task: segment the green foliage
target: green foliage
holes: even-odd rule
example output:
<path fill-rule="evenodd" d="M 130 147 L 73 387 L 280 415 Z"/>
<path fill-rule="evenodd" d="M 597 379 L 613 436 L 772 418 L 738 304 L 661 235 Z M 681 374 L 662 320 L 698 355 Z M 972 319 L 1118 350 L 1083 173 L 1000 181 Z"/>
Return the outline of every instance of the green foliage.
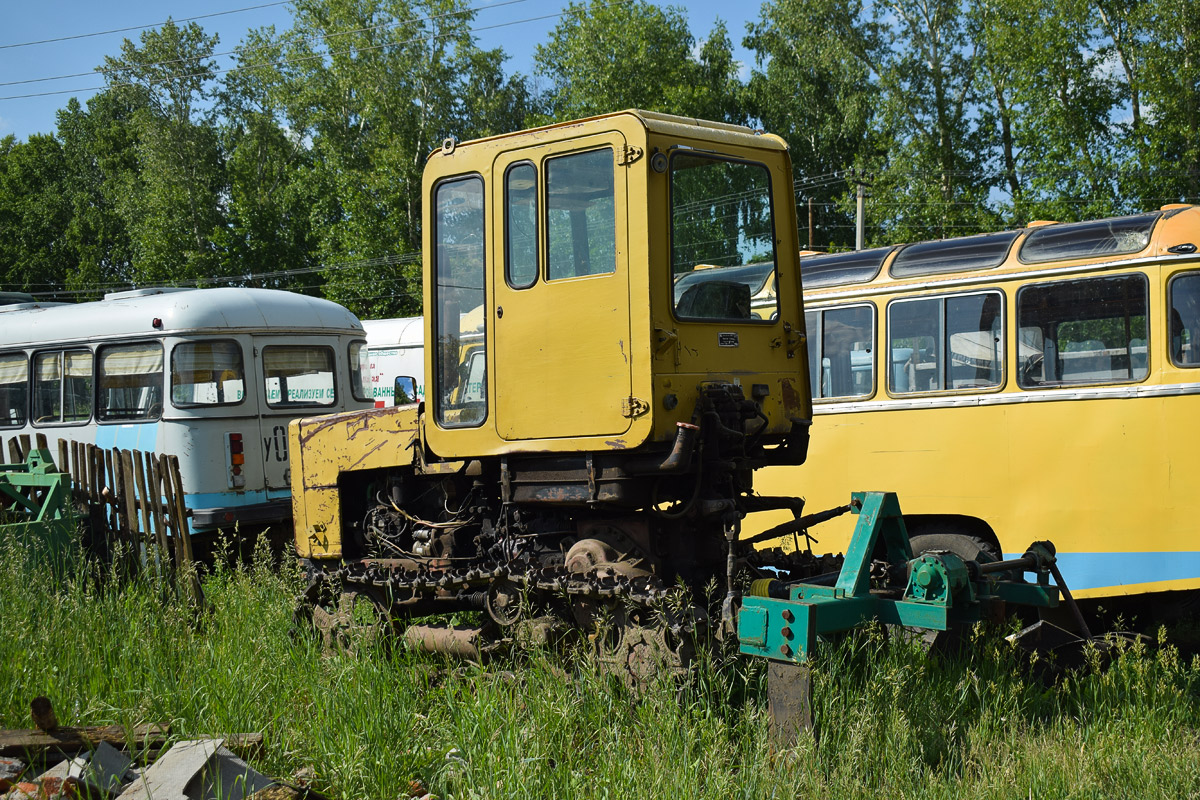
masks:
<path fill-rule="evenodd" d="M 1200 200 L 1200 9 L 1190 0 L 852 0 L 766 0 L 744 32 L 729 32 L 720 21 L 705 35 L 691 31 L 682 7 L 600 0 L 572 3 L 535 54 L 534 78 L 504 73 L 504 51 L 479 48 L 472 29 L 476 13 L 467 0 L 298 0 L 290 28 L 250 30 L 236 48 L 237 69 L 218 73 L 213 56 L 217 41 L 194 22 L 146 31 L 99 66 L 109 86 L 82 105 L 73 99 L 59 112 L 57 133 L 0 145 L 0 286 L 70 291 L 90 300 L 106 289 L 144 284 L 232 282 L 325 294 L 367 318 L 420 312 L 421 174 L 426 155 L 451 136 L 461 140 L 633 107 L 761 127 L 781 135 L 791 146 L 802 226 L 813 209 L 814 247 L 841 251 L 853 245 L 856 181 L 866 182 L 867 239 L 878 245 L 1021 226 L 1033 219 L 1077 220 Z M 742 36 L 753 63 L 735 62 L 732 38 Z"/>
<path fill-rule="evenodd" d="M 136 173 L 123 176 L 126 191 L 117 199 L 117 208 L 129 233 L 133 249 L 132 280 L 140 284 L 160 284 L 175 280 L 205 281 L 222 274 L 214 239 L 225 223 L 220 198 L 226 187 L 223 160 L 215 127 L 216 116 L 210 105 L 214 75 L 211 59 L 218 37 L 208 37 L 195 22 L 181 28 L 169 21 L 160 29 L 143 32 L 140 47 L 126 39 L 119 57 L 108 57 L 100 68 L 113 92 L 134 105 L 129 122 L 136 136 Z"/>
<path fill-rule="evenodd" d="M 536 72 L 551 81 L 541 100 L 544 112 L 536 117 L 540 121 L 564 121 L 629 108 L 636 108 L 717 120 L 740 121 L 746 117 L 736 102 L 738 87 L 730 40 L 723 24 L 719 24 L 696 52 L 696 43 L 682 8 L 674 6 L 661 7 L 639 0 L 618 3 L 595 0 L 589 4 L 570 3 L 560 23 L 551 31 L 549 41 L 536 47 Z"/>
<path fill-rule="evenodd" d="M 1096 658 L 1055 685 L 1042 684 L 1026 661 L 994 631 L 978 631 L 962 655 L 928 657 L 917 644 L 871 629 L 820 650 L 814 662 L 814 712 L 821 739 L 803 737 L 795 750 L 776 750 L 768 739 L 764 661 L 703 658 L 692 680 L 680 685 L 665 679 L 636 696 L 600 671 L 584 651 L 567 658 L 535 652 L 480 668 L 414 655 L 364 631 L 345 652 L 324 653 L 315 635 L 292 627 L 291 608 L 302 579 L 293 561 L 274 572 L 264 551 L 252 567 L 217 569 L 204 580 L 210 608 L 201 616 L 150 577 L 125 578 L 80 562 L 64 581 L 11 542 L 0 544 L 0 628 L 7 632 L 0 667 L 0 727 L 26 727 L 29 699 L 42 693 L 51 697 L 64 724 L 170 723 L 177 738 L 262 730 L 268 746 L 254 767 L 285 778 L 302 766 L 315 769 L 317 787 L 344 798 L 407 796 L 409 781 L 418 780 L 438 797 L 601 797 L 605 796 L 760 797 L 833 796 L 1024 797 L 1194 796 L 1200 789 L 1200 659 L 1186 663 L 1172 647 L 1129 647 L 1107 668 Z"/>
<path fill-rule="evenodd" d="M 66 236 L 66 229 L 70 223 L 69 176 L 64 163 L 61 143 L 52 136 L 36 135 L 19 144 L 11 135 L 0 139 L 0 283 L 12 290 L 40 291 L 62 283 L 73 266 L 76 256 Z"/>

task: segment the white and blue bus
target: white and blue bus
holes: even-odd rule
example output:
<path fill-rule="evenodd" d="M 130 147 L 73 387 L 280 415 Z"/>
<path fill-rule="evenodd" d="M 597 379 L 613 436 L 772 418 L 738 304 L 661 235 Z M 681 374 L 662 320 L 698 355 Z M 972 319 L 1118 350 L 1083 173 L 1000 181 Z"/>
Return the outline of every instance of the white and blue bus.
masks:
<path fill-rule="evenodd" d="M 178 456 L 193 533 L 243 525 L 291 524 L 287 425 L 293 418 L 372 407 L 363 326 L 353 314 L 335 303 L 282 291 L 236 288 L 194 290 L 159 288 L 112 293 L 101 301 L 79 304 L 21 304 L 0 307 L 0 434 L 44 434 L 56 454 L 59 440 Z"/>

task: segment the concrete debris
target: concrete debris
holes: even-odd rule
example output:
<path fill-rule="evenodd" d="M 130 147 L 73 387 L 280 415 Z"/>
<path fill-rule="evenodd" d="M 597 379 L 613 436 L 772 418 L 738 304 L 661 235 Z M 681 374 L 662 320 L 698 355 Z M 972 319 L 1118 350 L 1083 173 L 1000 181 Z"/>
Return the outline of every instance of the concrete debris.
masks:
<path fill-rule="evenodd" d="M 90 790 L 87 794 L 102 797 L 119 794 L 134 777 L 131 771 L 133 764 L 130 759 L 107 743 L 102 743 L 93 752 L 76 757 L 69 764 L 67 777 Z"/>
<path fill-rule="evenodd" d="M 74 727 L 60 725 L 48 698 L 38 697 L 30 704 L 35 730 L 0 730 L 0 800 L 251 800 L 328 800 L 306 785 L 316 774 L 311 770 L 296 773 L 294 784 L 270 779 L 249 766 L 242 758 L 262 756 L 264 740 L 262 733 L 246 733 L 171 743 L 170 727 L 165 725 Z M 139 769 L 128 753 L 134 753 L 146 767 Z"/>
<path fill-rule="evenodd" d="M 0 792 L 6 792 L 17 782 L 26 769 L 26 764 L 22 761 L 16 758 L 10 757 L 0 757 Z"/>
<path fill-rule="evenodd" d="M 256 771 L 224 747 L 221 738 L 178 742 L 147 769 L 120 795 L 119 800 L 240 800 L 272 785 L 272 781 Z"/>

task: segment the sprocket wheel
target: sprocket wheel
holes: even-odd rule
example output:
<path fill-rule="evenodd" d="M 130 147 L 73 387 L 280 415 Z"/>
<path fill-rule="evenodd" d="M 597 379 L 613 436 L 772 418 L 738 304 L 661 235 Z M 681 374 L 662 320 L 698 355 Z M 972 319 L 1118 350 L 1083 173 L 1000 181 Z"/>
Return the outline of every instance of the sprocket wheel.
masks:
<path fill-rule="evenodd" d="M 651 684 L 656 676 L 669 675 L 676 677 L 686 674 L 695 656 L 694 645 L 690 634 L 677 637 L 662 626 L 648 626 L 629 621 L 615 630 L 615 637 L 609 637 L 609 643 L 600 644 L 597 659 L 604 673 L 617 676 L 629 689 L 638 690 Z"/>

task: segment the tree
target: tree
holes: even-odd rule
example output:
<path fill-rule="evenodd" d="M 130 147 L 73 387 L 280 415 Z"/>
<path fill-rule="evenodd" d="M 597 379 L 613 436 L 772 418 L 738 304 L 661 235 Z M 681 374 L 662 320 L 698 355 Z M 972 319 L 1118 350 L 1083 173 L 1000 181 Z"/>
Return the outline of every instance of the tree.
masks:
<path fill-rule="evenodd" d="M 535 51 L 536 73 L 547 77 L 552 83 L 541 99 L 542 114 L 537 121 L 562 121 L 631 108 L 734 121 L 745 117 L 730 100 L 737 83 L 731 44 L 723 24 L 719 24 L 698 52 L 683 10 L 673 6 L 662 8 L 640 0 L 624 3 L 596 2 L 570 4 L 546 44 L 539 44 Z"/>
<path fill-rule="evenodd" d="M 832 0 L 776 0 L 763 4 L 759 21 L 749 25 L 745 45 L 755 53 L 756 64 L 745 91 L 749 113 L 767 129 L 782 136 L 789 142 L 799 195 L 814 199 L 822 220 L 815 244 L 819 247 L 852 245 L 851 218 L 830 206 L 846 192 L 839 173 L 857 163 L 871 161 L 876 142 L 871 135 L 881 101 L 880 88 L 873 78 L 870 66 L 881 46 L 879 25 L 865 19 L 862 2 L 843 3 Z"/>
<path fill-rule="evenodd" d="M 278 36 L 266 31 L 242 48 L 242 62 L 264 64 L 253 72 L 257 86 L 237 89 L 245 96 L 259 98 L 260 113 L 286 129 L 298 167 L 287 192 L 308 204 L 313 262 L 324 265 L 325 294 L 364 316 L 391 316 L 419 312 L 421 299 L 420 245 L 421 177 L 426 155 L 448 137 L 470 138 L 517 126 L 526 113 L 527 94 L 521 77 L 503 78 L 501 52 L 479 50 L 469 28 L 475 12 L 462 0 L 299 0 L 292 29 Z"/>
<path fill-rule="evenodd" d="M 125 39 L 119 58 L 108 57 L 100 68 L 109 84 L 105 92 L 133 97 L 138 163 L 134 190 L 124 197 L 119 207 L 133 242 L 133 279 L 139 283 L 158 283 L 189 279 L 203 281 L 220 274 L 221 263 L 215 244 L 224 225 L 220 199 L 225 190 L 222 158 L 217 137 L 212 97 L 213 68 L 211 57 L 218 38 L 207 36 L 195 22 L 181 28 L 169 21 L 159 29 L 143 32 L 140 47 Z"/>
<path fill-rule="evenodd" d="M 992 118 L 999 118 L 1005 180 L 1011 199 L 1009 213 L 1017 224 L 1036 218 L 1069 220 L 1118 213 L 1124 208 L 1118 178 L 1126 131 L 1116 120 L 1121 94 L 1099 15 L 1086 0 L 978 0 L 971 13 L 983 71 L 1000 111 Z"/>
<path fill-rule="evenodd" d="M 20 144 L 11 135 L 0 139 L 0 281 L 6 288 L 42 292 L 62 286 L 66 275 L 72 270 L 76 257 L 66 234 L 72 211 L 67 193 L 68 175 L 63 163 L 61 143 L 53 136 L 36 134 Z"/>
<path fill-rule="evenodd" d="M 1200 198 L 1200 6 L 1189 0 L 1154 0 L 1144 7 L 1144 75 L 1153 77 L 1143 84 L 1141 95 L 1146 109 L 1145 147 L 1140 154 L 1138 169 L 1148 177 L 1142 193 L 1160 200 L 1197 202 Z"/>

